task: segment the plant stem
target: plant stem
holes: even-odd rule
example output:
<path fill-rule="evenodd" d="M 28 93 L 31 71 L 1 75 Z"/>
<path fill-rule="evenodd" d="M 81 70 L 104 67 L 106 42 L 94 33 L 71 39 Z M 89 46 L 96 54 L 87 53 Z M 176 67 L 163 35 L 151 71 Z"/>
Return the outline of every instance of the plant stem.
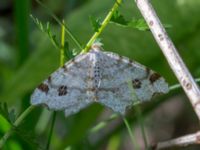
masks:
<path fill-rule="evenodd" d="M 35 107 L 36 106 L 32 106 L 32 105 L 28 107 L 16 120 L 13 125 L 15 127 L 19 126 L 19 125 L 25 118 Z M 0 150 L 2 148 L 7 140 L 11 135 L 13 131 L 13 127 L 8 131 L 7 131 L 5 135 L 1 138 L 0 143 Z"/>
<path fill-rule="evenodd" d="M 200 135 L 200 131 L 198 131 L 198 132 L 182 136 L 178 138 L 172 139 L 168 141 L 160 142 L 155 145 L 152 146 L 154 150 L 165 149 L 173 147 L 185 147 L 189 145 L 199 144 L 200 142 L 200 138 L 199 140 Z"/>
<path fill-rule="evenodd" d="M 115 119 L 119 116 L 117 113 L 112 114 L 109 118 L 108 116 L 108 119 L 102 121 L 97 124 L 93 127 L 92 128 L 91 130 L 90 128 L 90 133 L 92 133 L 92 134 L 97 132 L 103 128 L 111 121 Z"/>
<path fill-rule="evenodd" d="M 54 110 L 53 115 L 51 125 L 49 133 L 48 140 L 46 148 L 46 150 L 48 150 L 50 146 L 51 138 L 53 133 L 53 129 L 55 124 L 56 117 L 56 113 Z"/>
<path fill-rule="evenodd" d="M 82 53 L 84 53 L 88 52 L 89 49 L 96 39 L 102 32 L 109 22 L 113 14 L 117 9 L 120 4 L 121 4 L 122 0 L 116 0 L 116 1 L 111 9 L 102 23 L 100 28 L 99 28 L 97 32 L 95 32 L 88 42 L 85 47 L 82 51 Z"/>
<path fill-rule="evenodd" d="M 64 64 L 65 60 L 65 51 L 64 53 L 65 47 L 65 31 L 64 20 L 62 21 L 61 32 L 61 43 L 60 56 L 60 66 L 61 68 Z"/>
<path fill-rule="evenodd" d="M 139 123 L 142 135 L 144 141 L 145 149 L 146 150 L 148 149 L 148 145 L 147 138 L 145 132 L 144 122 L 140 107 L 138 106 L 136 106 L 136 111 Z"/>
<path fill-rule="evenodd" d="M 136 149 L 138 149 L 137 142 L 136 144 L 135 139 L 130 126 L 127 119 L 124 117 L 123 116 L 123 120 L 125 124 L 129 134 L 132 142 L 134 146 L 134 149 L 138 150 Z"/>

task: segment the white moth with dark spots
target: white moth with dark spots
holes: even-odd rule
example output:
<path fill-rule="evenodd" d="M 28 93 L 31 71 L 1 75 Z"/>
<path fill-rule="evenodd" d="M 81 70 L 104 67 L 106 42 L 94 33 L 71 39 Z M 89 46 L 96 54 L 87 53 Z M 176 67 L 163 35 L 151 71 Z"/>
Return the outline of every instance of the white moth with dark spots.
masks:
<path fill-rule="evenodd" d="M 53 73 L 52 75 L 36 88 L 34 92 L 31 97 L 31 104 L 34 105 L 44 104 L 51 110 L 64 110 L 66 116 L 73 114 L 84 108 L 93 102 L 97 102 L 111 108 L 111 109 L 124 115 L 127 108 L 139 102 L 149 101 L 155 94 L 160 94 L 169 92 L 168 85 L 163 78 L 157 73 L 136 62 L 134 62 L 125 57 L 120 56 L 114 53 L 102 51 L 100 46 L 97 44 L 93 44 L 90 51 L 84 54 L 80 54 Z"/>

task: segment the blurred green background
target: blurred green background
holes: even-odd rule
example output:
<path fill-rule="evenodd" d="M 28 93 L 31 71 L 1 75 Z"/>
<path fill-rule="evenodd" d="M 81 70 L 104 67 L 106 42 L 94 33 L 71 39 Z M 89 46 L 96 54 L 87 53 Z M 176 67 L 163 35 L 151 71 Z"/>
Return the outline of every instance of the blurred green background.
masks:
<path fill-rule="evenodd" d="M 143 120 L 148 143 L 149 144 L 170 139 L 197 131 L 199 128 L 198 120 L 182 89 L 173 91 L 168 94 L 152 100 L 152 101 L 140 106 L 142 116 L 138 117 L 137 112 L 133 107 L 131 112 L 127 117 L 131 125 L 133 133 L 135 137 L 135 143 L 131 142 L 127 129 L 120 117 L 106 123 L 105 127 L 95 132 L 90 132 L 91 128 L 100 122 L 107 119 L 113 112 L 97 104 L 89 107 L 79 113 L 68 118 L 65 118 L 62 112 L 58 112 L 51 142 L 50 149 L 54 150 L 71 149 L 95 149 L 118 150 L 144 149 L 144 140 L 140 129 L 141 125 L 139 120 Z M 35 1 L 23 1 L 1 0 L 0 3 L 0 102 L 7 102 L 10 109 L 15 109 L 17 114 L 23 112 L 30 104 L 30 95 L 38 84 L 46 78 L 59 67 L 59 62 L 60 53 L 53 46 L 46 35 L 39 30 L 30 17 L 30 13 L 45 23 L 49 21 L 52 29 L 59 39 L 60 35 L 60 27 L 47 12 L 44 8 Z M 156 10 L 162 22 L 170 25 L 173 27 L 166 29 L 178 49 L 180 54 L 194 77 L 197 78 L 200 76 L 200 43 L 200 1 L 194 0 L 152 0 L 152 3 Z M 141 31 L 131 28 L 124 28 L 110 22 L 100 37 L 104 45 L 103 48 L 108 51 L 112 51 L 135 60 L 158 72 L 167 79 L 170 85 L 174 85 L 177 81 L 166 61 L 163 55 L 149 31 Z M 66 25 L 84 46 L 93 34 L 92 27 L 89 20 L 89 16 L 104 18 L 114 3 L 114 0 L 46 0 L 42 2 L 60 18 L 60 20 L 65 19 Z M 13 135 L 7 142 L 3 148 L 6 150 L 43 149 L 45 148 L 48 137 L 52 113 L 44 108 L 38 107 L 27 117 Z M 119 9 L 121 13 L 127 19 L 135 18 L 138 19 L 142 18 L 133 0 L 124 0 Z M 10 127 L 9 123 L 0 115 L 0 138 Z M 199 149 L 200 146 L 190 146 L 185 148 L 172 148 L 175 149 L 183 149 L 192 150 Z M 70 49 L 77 48 L 66 34 Z"/>

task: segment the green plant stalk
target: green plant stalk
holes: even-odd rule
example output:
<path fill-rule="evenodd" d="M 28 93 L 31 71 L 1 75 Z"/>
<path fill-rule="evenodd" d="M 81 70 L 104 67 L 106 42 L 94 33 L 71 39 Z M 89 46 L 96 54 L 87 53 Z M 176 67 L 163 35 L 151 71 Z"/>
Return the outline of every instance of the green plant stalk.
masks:
<path fill-rule="evenodd" d="M 145 149 L 146 150 L 148 149 L 148 146 L 147 137 L 145 133 L 144 122 L 140 107 L 138 106 L 136 106 L 137 117 L 138 117 L 139 122 L 142 135 L 144 141 Z"/>
<path fill-rule="evenodd" d="M 94 34 L 90 39 L 83 50 L 82 51 L 81 53 L 85 53 L 88 52 L 89 49 L 96 39 L 102 32 L 109 22 L 113 14 L 117 9 L 121 3 L 123 1 L 121 0 L 116 0 L 116 1 L 111 9 L 102 23 L 100 28 L 99 28 L 97 32 L 94 33 Z"/>
<path fill-rule="evenodd" d="M 125 124 L 129 134 L 134 147 L 133 149 L 134 149 L 138 150 L 138 147 L 133 134 L 131 130 L 131 128 L 129 124 L 127 119 L 124 117 L 123 116 L 123 120 Z"/>
<path fill-rule="evenodd" d="M 14 123 L 12 128 L 8 131 L 7 131 L 3 137 L 1 138 L 0 143 L 0 148 L 1 150 L 7 140 L 11 135 L 13 131 L 13 128 L 19 126 L 20 124 L 25 118 L 35 107 L 36 106 L 31 106 L 33 105 L 30 106 L 18 117 Z"/>
<path fill-rule="evenodd" d="M 76 38 L 65 24 L 61 22 L 55 14 L 47 7 L 39 0 L 36 0 L 36 2 L 40 4 L 44 9 L 45 7 L 45 11 L 46 9 L 47 11 L 55 20 L 60 26 L 64 26 L 65 28 L 64 29 L 65 31 L 74 42 L 81 51 L 83 49 L 80 43 L 77 38 Z"/>
<path fill-rule="evenodd" d="M 48 138 L 47 145 L 46 146 L 46 150 L 49 150 L 51 140 L 53 132 L 54 125 L 55 125 L 56 116 L 57 114 L 55 110 L 53 113 L 53 115 L 51 125 Z"/>
<path fill-rule="evenodd" d="M 117 113 L 113 113 L 115 114 L 112 114 L 109 118 L 105 120 L 100 122 L 97 124 L 91 129 L 90 129 L 89 133 L 95 133 L 102 129 L 103 128 L 111 121 L 115 119 L 119 116 Z"/>
<path fill-rule="evenodd" d="M 181 88 L 181 85 L 180 84 L 177 84 L 170 86 L 169 90 L 170 88 L 170 91 L 175 90 Z M 195 80 L 196 83 L 200 83 L 200 78 L 198 78 L 196 79 Z"/>
<path fill-rule="evenodd" d="M 62 21 L 61 32 L 61 43 L 60 56 L 60 66 L 61 68 L 64 64 L 65 60 L 65 54 L 64 50 L 65 44 L 65 29 L 64 20 Z"/>

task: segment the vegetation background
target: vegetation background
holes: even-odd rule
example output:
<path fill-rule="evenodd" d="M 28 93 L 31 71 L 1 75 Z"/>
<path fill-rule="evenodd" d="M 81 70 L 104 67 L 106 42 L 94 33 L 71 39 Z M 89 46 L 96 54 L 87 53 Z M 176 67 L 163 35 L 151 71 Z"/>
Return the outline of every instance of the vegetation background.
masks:
<path fill-rule="evenodd" d="M 132 141 L 122 118 L 118 116 L 111 119 L 108 118 L 113 112 L 97 104 L 95 104 L 68 118 L 64 117 L 63 112 L 58 112 L 57 115 L 50 145 L 50 149 L 54 150 L 69 149 L 103 149 L 110 150 L 121 149 L 125 150 L 136 149 L 144 149 L 145 145 L 144 130 L 148 145 L 161 141 L 168 140 L 183 135 L 195 132 L 199 129 L 198 120 L 189 102 L 182 89 L 170 91 L 167 95 L 156 97 L 151 101 L 133 108 L 131 112 L 126 116 L 132 131 L 133 139 Z M 44 8 L 36 2 L 28 0 L 24 1 L 0 0 L 0 102 L 6 102 L 10 111 L 9 115 L 13 117 L 13 108 L 17 115 L 24 111 L 30 104 L 30 96 L 36 86 L 59 67 L 60 53 L 52 44 L 45 33 L 41 32 L 30 17 L 30 14 L 40 19 L 43 23 L 50 22 L 52 31 L 58 39 L 60 36 L 60 26 Z M 167 30 L 179 51 L 184 61 L 195 78 L 200 77 L 200 16 L 200 1 L 194 0 L 152 0 L 152 3 L 156 10 L 162 22 L 171 26 Z M 170 85 L 178 83 L 150 32 L 148 30 L 142 31 L 135 28 L 119 26 L 111 22 L 105 29 L 100 37 L 104 45 L 104 49 L 110 51 L 126 56 L 139 62 L 158 72 L 167 79 Z M 103 20 L 115 1 L 111 0 L 44 0 L 43 3 L 58 16 L 60 20 L 64 19 L 67 25 L 71 31 L 84 46 L 94 32 L 90 23 L 89 16 L 94 16 Z M 14 133 L 4 146 L 3 150 L 45 149 L 49 136 L 49 132 L 53 113 L 42 107 L 38 107 L 32 111 L 19 127 L 14 129 Z M 128 20 L 142 18 L 133 0 L 124 0 L 119 9 L 120 13 Z M 10 129 L 11 125 L 2 114 L 0 117 L 0 138 Z M 66 40 L 68 41 L 70 49 L 78 48 L 70 39 L 66 34 Z M 185 148 L 172 148 L 175 149 L 183 149 L 192 150 L 199 149 L 200 146 L 190 146 Z M 3 109 L 2 103 L 0 114 Z"/>

